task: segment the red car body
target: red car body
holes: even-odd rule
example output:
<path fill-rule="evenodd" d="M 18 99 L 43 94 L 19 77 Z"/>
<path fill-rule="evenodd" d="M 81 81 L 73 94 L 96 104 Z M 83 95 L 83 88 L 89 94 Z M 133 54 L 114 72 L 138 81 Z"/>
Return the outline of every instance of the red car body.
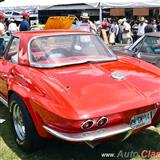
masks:
<path fill-rule="evenodd" d="M 50 31 L 21 32 L 13 34 L 13 37 L 19 37 L 18 64 L 11 62 L 7 55 L 9 51 L 9 44 L 4 55 L 0 60 L 0 87 L 1 101 L 6 105 L 10 107 L 10 97 L 14 94 L 18 95 L 24 103 L 32 120 L 36 131 L 40 137 L 49 138 L 56 137 L 68 141 L 78 142 L 93 141 L 101 139 L 111 138 L 122 133 L 126 133 L 129 131 L 137 132 L 151 125 L 157 124 L 160 118 L 160 69 L 146 62 L 131 57 L 123 56 L 118 56 L 116 60 L 104 62 L 88 63 L 49 68 L 38 68 L 31 66 L 29 55 L 29 45 L 31 40 L 36 37 L 50 35 L 71 35 L 82 34 L 93 35 L 90 33 L 80 31 L 62 30 L 54 30 Z M 151 117 L 151 122 L 144 120 L 146 124 L 142 124 L 144 118 L 142 118 L 148 114 L 141 115 L 148 112 Z M 141 117 L 140 123 L 134 119 L 137 116 Z M 136 125 L 131 122 L 135 120 Z M 102 118 L 104 121 L 99 122 Z M 134 124 L 137 126 L 133 129 Z"/>

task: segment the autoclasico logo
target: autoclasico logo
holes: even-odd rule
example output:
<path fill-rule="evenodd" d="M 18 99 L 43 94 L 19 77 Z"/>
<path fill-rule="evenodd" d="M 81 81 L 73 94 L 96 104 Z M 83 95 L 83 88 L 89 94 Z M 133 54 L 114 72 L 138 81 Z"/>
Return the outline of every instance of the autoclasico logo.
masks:
<path fill-rule="evenodd" d="M 116 158 L 120 159 L 121 158 L 126 158 L 124 159 L 128 158 L 131 158 L 139 156 L 139 153 L 138 152 L 130 151 L 126 151 L 120 150 L 117 154 L 115 153 L 101 153 L 101 157 L 104 158 Z"/>
<path fill-rule="evenodd" d="M 159 152 L 157 151 L 147 150 L 143 150 L 141 153 L 141 157 L 144 158 L 160 158 L 160 150 Z"/>
<path fill-rule="evenodd" d="M 160 152 L 148 150 L 142 150 L 141 152 L 127 151 L 120 150 L 117 154 L 115 153 L 101 153 L 101 157 L 104 158 L 130 158 L 139 157 L 139 156 L 144 159 L 155 158 L 160 158 Z"/>

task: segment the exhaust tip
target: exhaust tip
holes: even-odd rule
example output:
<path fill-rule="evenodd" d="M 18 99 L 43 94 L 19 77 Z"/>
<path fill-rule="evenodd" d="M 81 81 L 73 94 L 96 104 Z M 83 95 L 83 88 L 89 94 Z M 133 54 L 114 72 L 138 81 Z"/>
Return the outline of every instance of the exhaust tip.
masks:
<path fill-rule="evenodd" d="M 108 118 L 107 118 L 103 116 L 104 117 L 102 117 L 97 121 L 97 125 L 98 127 L 102 127 L 107 124 L 108 120 Z"/>
<path fill-rule="evenodd" d="M 81 129 L 83 130 L 90 129 L 93 125 L 93 120 L 88 120 L 84 121 L 81 125 Z"/>

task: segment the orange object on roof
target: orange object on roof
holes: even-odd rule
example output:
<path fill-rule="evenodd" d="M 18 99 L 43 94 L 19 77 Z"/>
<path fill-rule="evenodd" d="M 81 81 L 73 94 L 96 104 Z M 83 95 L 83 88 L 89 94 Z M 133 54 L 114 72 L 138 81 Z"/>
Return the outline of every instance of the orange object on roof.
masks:
<path fill-rule="evenodd" d="M 76 17 L 61 16 L 52 16 L 54 17 L 49 17 L 47 21 L 44 29 L 69 29 L 74 21 Z"/>

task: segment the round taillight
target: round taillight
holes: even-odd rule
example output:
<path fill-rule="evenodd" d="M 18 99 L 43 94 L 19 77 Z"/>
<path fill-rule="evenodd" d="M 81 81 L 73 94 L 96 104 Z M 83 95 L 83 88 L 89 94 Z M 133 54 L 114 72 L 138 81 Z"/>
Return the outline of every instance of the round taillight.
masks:
<path fill-rule="evenodd" d="M 86 129 L 90 129 L 93 125 L 93 120 L 88 120 L 84 122 L 81 124 L 81 129 L 86 130 Z"/>
<path fill-rule="evenodd" d="M 108 121 L 109 120 L 105 117 L 101 117 L 97 122 L 97 126 L 100 127 L 104 126 Z"/>

